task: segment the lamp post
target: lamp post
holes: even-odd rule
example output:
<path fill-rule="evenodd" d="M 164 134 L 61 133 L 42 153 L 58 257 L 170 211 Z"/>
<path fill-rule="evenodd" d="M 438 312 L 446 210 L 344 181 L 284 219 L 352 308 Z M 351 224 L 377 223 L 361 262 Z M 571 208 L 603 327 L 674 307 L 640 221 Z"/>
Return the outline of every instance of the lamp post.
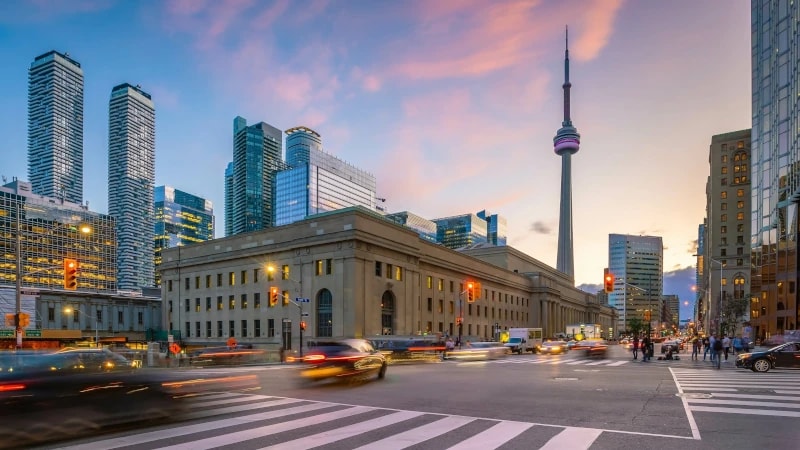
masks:
<path fill-rule="evenodd" d="M 22 235 L 20 198 L 16 201 L 16 228 L 15 251 L 16 274 L 15 287 L 15 324 L 16 348 L 22 348 L 22 327 L 20 322 L 22 311 L 22 279 L 24 275 L 23 271 L 22 256 Z M 58 223 L 40 236 L 44 237 L 49 235 L 56 231 L 61 227 L 71 225 L 64 223 Z M 91 228 L 87 225 L 82 225 L 77 229 L 84 234 L 90 234 Z M 55 267 L 49 267 L 36 271 L 49 270 Z M 31 273 L 37 272 L 33 270 Z"/>
<path fill-rule="evenodd" d="M 99 318 L 96 317 L 92 318 L 89 314 L 85 313 L 81 310 L 68 307 L 64 309 L 64 312 L 68 314 L 75 311 L 85 316 L 90 319 L 95 319 L 95 347 L 99 347 Z"/>

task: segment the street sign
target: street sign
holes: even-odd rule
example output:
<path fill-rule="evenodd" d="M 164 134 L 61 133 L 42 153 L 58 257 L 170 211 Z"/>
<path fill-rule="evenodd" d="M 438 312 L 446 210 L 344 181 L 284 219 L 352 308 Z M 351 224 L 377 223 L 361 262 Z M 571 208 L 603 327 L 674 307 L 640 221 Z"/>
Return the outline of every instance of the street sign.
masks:
<path fill-rule="evenodd" d="M 304 317 L 308 317 L 309 315 L 309 313 L 308 312 L 305 312 L 301 313 L 301 316 Z"/>
<path fill-rule="evenodd" d="M 295 301 L 299 303 L 306 303 L 310 302 L 310 299 L 308 298 L 295 298 Z"/>
<path fill-rule="evenodd" d="M 26 337 L 41 337 L 43 332 L 39 329 L 25 329 L 24 332 Z"/>
<path fill-rule="evenodd" d="M 15 330 L 13 329 L 3 329 L 1 330 L 0 331 L 0 337 L 14 337 L 15 335 Z"/>
<path fill-rule="evenodd" d="M 169 334 L 168 337 L 168 343 L 170 343 L 170 344 L 174 342 L 174 338 L 172 334 Z"/>

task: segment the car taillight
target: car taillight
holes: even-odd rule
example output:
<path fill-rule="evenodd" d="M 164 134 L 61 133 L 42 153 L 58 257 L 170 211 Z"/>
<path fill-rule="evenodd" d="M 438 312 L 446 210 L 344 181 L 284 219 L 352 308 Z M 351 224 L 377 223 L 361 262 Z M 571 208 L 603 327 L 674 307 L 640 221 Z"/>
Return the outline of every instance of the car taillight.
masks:
<path fill-rule="evenodd" d="M 322 354 L 311 354 L 313 355 L 308 355 L 303 358 L 307 362 L 320 362 L 325 360 L 326 356 Z"/>
<path fill-rule="evenodd" d="M 23 390 L 27 387 L 23 384 L 2 384 L 4 385 L 0 385 L 0 392 L 7 392 L 14 391 Z"/>

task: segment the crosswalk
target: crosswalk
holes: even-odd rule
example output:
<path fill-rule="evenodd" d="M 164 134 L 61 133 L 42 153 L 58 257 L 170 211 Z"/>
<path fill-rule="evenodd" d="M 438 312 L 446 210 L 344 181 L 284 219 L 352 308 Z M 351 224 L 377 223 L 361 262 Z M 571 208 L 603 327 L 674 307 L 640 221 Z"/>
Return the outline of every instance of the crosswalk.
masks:
<path fill-rule="evenodd" d="M 785 372 L 756 373 L 745 370 L 722 372 L 711 370 L 671 369 L 674 380 L 688 413 L 700 412 L 785 417 L 800 417 L 800 374 L 791 371 Z"/>
<path fill-rule="evenodd" d="M 623 359 L 615 358 L 594 359 L 578 357 L 569 354 L 565 355 L 537 355 L 511 356 L 501 359 L 485 361 L 461 362 L 456 364 L 468 366 L 470 365 L 479 366 L 487 364 L 496 365 L 559 365 L 568 367 L 572 366 L 605 367 L 629 367 L 633 365 L 640 367 L 652 366 L 680 368 L 709 368 L 713 365 L 710 361 L 692 360 L 690 356 L 682 357 L 678 360 L 659 360 L 655 358 L 645 362 L 640 359 L 634 360 L 630 358 Z M 722 368 L 727 370 L 736 369 L 732 359 L 731 360 L 722 364 Z"/>
<path fill-rule="evenodd" d="M 522 448 L 531 449 L 590 448 L 603 433 L 617 433 L 613 430 L 563 426 L 367 406 L 248 394 L 219 393 L 191 399 L 191 409 L 182 422 L 168 426 L 102 437 L 69 445 L 63 442 L 58 448 L 73 450 L 101 450 L 119 448 L 138 449 L 200 450 L 220 447 L 285 450 L 333 447 L 365 450 L 417 448 L 468 449 Z M 651 435 L 658 439 L 691 439 L 687 436 Z"/>

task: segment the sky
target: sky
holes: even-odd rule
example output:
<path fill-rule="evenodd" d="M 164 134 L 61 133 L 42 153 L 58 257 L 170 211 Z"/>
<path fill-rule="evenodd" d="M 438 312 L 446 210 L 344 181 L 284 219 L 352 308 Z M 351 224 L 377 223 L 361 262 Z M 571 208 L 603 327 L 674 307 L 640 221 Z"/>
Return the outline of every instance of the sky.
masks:
<path fill-rule="evenodd" d="M 698 225 L 704 221 L 709 146 L 713 135 L 750 128 L 750 23 L 748 0 L 676 0 L 668 2 L 608 0 L 471 0 L 335 1 L 313 0 L 70 0 L 0 1 L 0 176 L 27 180 L 27 72 L 34 57 L 52 50 L 69 53 L 84 70 L 84 198 L 93 212 L 108 213 L 108 103 L 112 87 L 126 81 L 150 93 L 156 106 L 156 185 L 168 185 L 213 201 L 218 238 L 224 234 L 224 169 L 232 158 L 233 118 L 242 115 L 251 125 L 263 121 L 283 130 L 304 124 L 321 134 L 325 151 L 373 174 L 388 212 L 409 211 L 430 219 L 486 210 L 508 220 L 508 244 L 551 266 L 556 266 L 561 167 L 552 140 L 563 119 L 564 28 L 569 26 L 572 121 L 581 135 L 581 149 L 572 159 L 575 283 L 592 294 L 602 287 L 603 268 L 608 266 L 608 234 L 659 235 L 664 241 L 665 294 L 679 294 L 682 319 L 691 314 Z"/>

